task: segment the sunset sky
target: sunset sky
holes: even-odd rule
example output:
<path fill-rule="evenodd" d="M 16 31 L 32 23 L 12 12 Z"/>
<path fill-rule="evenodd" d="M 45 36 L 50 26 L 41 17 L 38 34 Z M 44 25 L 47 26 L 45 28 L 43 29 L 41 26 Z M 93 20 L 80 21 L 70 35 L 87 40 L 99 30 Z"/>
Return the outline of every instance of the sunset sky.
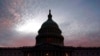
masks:
<path fill-rule="evenodd" d="M 51 9 L 53 17 L 53 19 L 59 26 L 62 31 L 62 35 L 64 36 L 64 42 L 65 46 L 85 47 L 100 47 L 100 0 L 0 0 L 0 47 L 15 47 L 30 46 L 34 46 L 35 44 L 35 37 L 39 34 L 37 33 L 41 26 L 43 22 L 45 22 L 47 19 L 47 17 L 49 9 Z"/>

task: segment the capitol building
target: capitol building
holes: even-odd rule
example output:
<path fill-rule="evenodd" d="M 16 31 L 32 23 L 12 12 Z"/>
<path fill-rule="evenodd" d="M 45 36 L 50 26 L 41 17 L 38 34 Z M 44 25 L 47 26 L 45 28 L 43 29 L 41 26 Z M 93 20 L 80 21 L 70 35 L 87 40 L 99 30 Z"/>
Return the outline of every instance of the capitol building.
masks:
<path fill-rule="evenodd" d="M 20 47 L 14 47 L 16 48 L 8 47 L 10 48 L 4 47 L 0 47 L 0 56 L 100 56 L 100 47 L 95 48 L 97 47 L 76 47 L 68 46 L 64 46 L 64 37 L 62 36 L 62 32 L 58 25 L 52 18 L 51 10 L 49 10 L 48 18 L 47 21 L 44 22 L 38 32 L 38 35 L 36 37 L 36 42 L 35 46 Z"/>

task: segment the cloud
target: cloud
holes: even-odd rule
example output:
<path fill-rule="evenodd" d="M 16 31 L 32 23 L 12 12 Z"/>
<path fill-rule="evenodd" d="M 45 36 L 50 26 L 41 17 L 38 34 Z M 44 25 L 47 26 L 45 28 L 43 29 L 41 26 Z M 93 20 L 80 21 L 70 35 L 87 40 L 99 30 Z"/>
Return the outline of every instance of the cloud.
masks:
<path fill-rule="evenodd" d="M 1 15 L 0 13 L 0 44 L 1 46 L 5 45 L 6 47 L 7 42 L 9 45 L 10 40 L 11 40 L 15 37 L 11 37 L 17 34 L 16 33 L 13 28 L 15 24 L 18 20 L 18 18 L 19 20 L 21 16 L 19 15 L 21 15 L 19 10 L 17 10 L 17 7 L 19 7 L 22 3 L 19 3 L 22 1 L 14 0 L 8 0 L 10 1 L 4 0 L 0 0 L 0 9 L 1 7 L 0 11 Z M 16 3 L 16 4 L 15 5 L 15 3 Z M 19 5 L 19 6 L 18 6 L 18 5 Z"/>
<path fill-rule="evenodd" d="M 12 47 L 17 47 L 30 46 L 34 46 L 35 45 L 35 41 L 33 36 L 28 36 L 30 35 L 26 36 L 20 36 L 16 37 L 12 40 L 9 42 L 11 43 L 7 43 L 10 45 L 7 46 Z"/>
<path fill-rule="evenodd" d="M 93 32 L 84 34 L 80 34 L 67 36 L 65 38 L 65 45 L 69 46 L 73 46 L 80 47 L 78 46 L 87 47 L 94 47 L 94 46 L 96 47 L 100 46 L 100 31 L 96 31 L 98 32 Z"/>
<path fill-rule="evenodd" d="M 12 36 L 11 39 L 2 40 L 5 42 L 1 42 L 0 45 L 0 46 L 7 47 L 17 47 L 30 46 L 34 46 L 35 45 L 35 41 L 32 35 L 32 37 L 30 36 L 17 36 L 19 37 L 15 36 Z"/>

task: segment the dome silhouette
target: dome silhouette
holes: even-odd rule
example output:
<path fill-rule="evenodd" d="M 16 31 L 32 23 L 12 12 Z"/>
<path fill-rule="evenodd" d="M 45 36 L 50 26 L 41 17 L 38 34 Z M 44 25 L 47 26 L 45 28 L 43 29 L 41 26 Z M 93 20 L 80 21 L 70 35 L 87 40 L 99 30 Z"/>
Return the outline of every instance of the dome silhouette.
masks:
<path fill-rule="evenodd" d="M 36 38 L 36 45 L 46 43 L 52 44 L 61 45 L 62 46 L 63 45 L 63 41 L 64 39 L 62 35 L 60 34 L 62 33 L 60 29 L 59 28 L 59 27 L 56 22 L 52 20 L 51 10 L 49 10 L 49 13 L 47 21 L 44 22 L 41 27 L 39 31 L 38 30 L 38 34 Z"/>

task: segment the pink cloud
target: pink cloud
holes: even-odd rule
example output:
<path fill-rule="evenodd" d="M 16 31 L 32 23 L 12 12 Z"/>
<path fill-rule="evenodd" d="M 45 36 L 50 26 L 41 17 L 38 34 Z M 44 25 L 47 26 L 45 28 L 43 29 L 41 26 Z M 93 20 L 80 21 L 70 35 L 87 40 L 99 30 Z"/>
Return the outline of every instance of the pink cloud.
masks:
<path fill-rule="evenodd" d="M 25 38 L 21 38 L 17 40 L 15 40 L 12 46 L 18 47 L 25 46 L 34 46 L 35 44 L 35 40 L 33 39 L 27 38 L 29 37 L 23 37 Z"/>
<path fill-rule="evenodd" d="M 100 46 L 100 41 L 98 40 L 97 42 L 97 38 L 95 42 L 95 40 L 91 40 L 90 37 L 91 36 L 83 36 L 77 37 L 79 36 L 75 37 L 75 36 L 71 38 L 77 38 L 72 40 L 67 40 L 67 36 L 66 38 L 64 44 L 65 42 L 65 46 L 69 46 L 80 47 L 95 47 L 93 46 L 98 47 Z"/>

